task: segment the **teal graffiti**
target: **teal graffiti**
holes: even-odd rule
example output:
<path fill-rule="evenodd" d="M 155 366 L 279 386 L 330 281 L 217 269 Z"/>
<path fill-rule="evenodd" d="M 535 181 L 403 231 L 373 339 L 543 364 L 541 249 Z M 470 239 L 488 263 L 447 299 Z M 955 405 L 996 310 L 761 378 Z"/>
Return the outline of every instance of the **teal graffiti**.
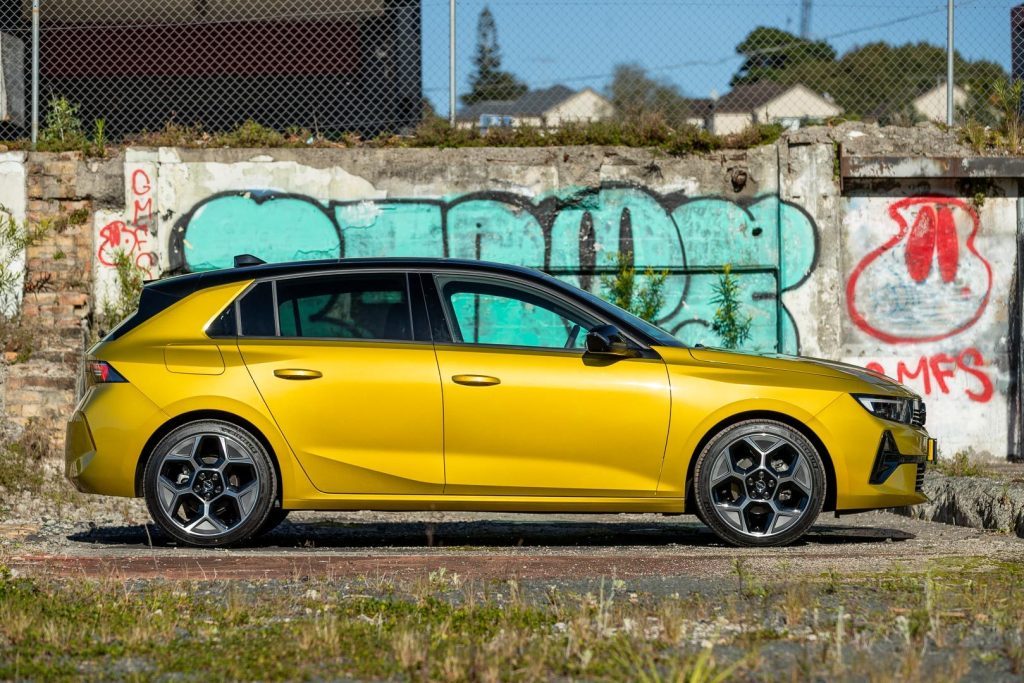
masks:
<path fill-rule="evenodd" d="M 745 203 L 718 197 L 689 197 L 681 193 L 664 195 L 632 185 L 564 190 L 532 199 L 505 192 L 478 192 L 442 199 L 394 199 L 351 201 L 323 201 L 299 195 L 250 192 L 223 193 L 207 199 L 178 221 L 170 247 L 171 267 L 189 272 L 229 266 L 235 253 L 250 252 L 268 261 L 348 257 L 411 256 L 482 259 L 541 268 L 570 283 L 600 293 L 602 274 L 611 272 L 616 252 L 631 253 L 636 266 L 668 270 L 665 304 L 656 322 L 688 343 L 714 345 L 721 342 L 708 326 L 714 315 L 713 291 L 724 265 L 730 264 L 742 283 L 746 311 L 752 318 L 752 335 L 746 346 L 753 351 L 799 352 L 799 331 L 782 301 L 782 293 L 801 286 L 816 265 L 818 243 L 815 225 L 804 210 L 771 194 Z"/>

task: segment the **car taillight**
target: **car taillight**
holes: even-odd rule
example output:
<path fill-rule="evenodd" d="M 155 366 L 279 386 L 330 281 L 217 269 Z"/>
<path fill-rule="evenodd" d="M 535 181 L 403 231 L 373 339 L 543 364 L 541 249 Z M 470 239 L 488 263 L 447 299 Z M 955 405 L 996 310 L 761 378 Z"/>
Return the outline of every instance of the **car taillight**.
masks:
<path fill-rule="evenodd" d="M 106 361 L 89 361 L 87 364 L 87 372 L 92 383 L 111 383 L 126 382 L 127 380 L 119 373 Z"/>

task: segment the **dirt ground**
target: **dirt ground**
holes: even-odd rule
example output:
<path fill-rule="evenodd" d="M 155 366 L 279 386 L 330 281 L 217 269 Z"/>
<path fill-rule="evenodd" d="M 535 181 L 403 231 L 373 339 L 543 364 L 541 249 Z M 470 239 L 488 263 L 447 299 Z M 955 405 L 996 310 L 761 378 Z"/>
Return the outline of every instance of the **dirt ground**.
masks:
<path fill-rule="evenodd" d="M 443 568 L 469 578 L 558 580 L 582 589 L 603 577 L 633 578 L 672 593 L 691 581 L 729 575 L 738 559 L 749 563 L 754 571 L 803 573 L 875 571 L 895 564 L 913 571 L 942 558 L 976 557 L 1024 562 L 1024 541 L 1012 536 L 921 521 L 883 512 L 839 518 L 826 514 L 800 544 L 785 548 L 739 549 L 725 546 L 693 517 L 632 514 L 608 515 L 529 515 L 458 513 L 297 513 L 274 532 L 247 547 L 219 550 L 178 547 L 146 520 L 144 511 L 133 505 L 122 514 L 95 521 L 50 518 L 44 521 L 12 520 L 0 524 L 0 558 L 10 569 L 32 575 L 210 579 L 217 578 L 291 578 L 299 576 L 340 577 L 381 573 L 410 576 Z"/>
<path fill-rule="evenodd" d="M 1017 681 L 1024 675 L 1024 540 L 1011 535 L 921 521 L 882 511 L 836 519 L 825 515 L 801 543 L 786 548 L 740 549 L 725 546 L 694 518 L 653 515 L 525 515 L 458 513 L 295 513 L 276 531 L 248 546 L 224 550 L 180 548 L 153 526 L 138 503 L 94 500 L 54 512 L 21 500 L 0 523 L 0 679 L 544 681 L 548 680 L 745 681 Z"/>

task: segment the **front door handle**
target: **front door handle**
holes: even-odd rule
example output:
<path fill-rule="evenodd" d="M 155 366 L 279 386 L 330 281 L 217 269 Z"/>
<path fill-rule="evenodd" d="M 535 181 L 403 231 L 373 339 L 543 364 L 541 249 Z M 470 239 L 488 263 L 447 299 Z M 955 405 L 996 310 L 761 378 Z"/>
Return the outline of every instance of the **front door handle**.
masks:
<path fill-rule="evenodd" d="M 473 386 L 491 386 L 500 384 L 500 379 L 496 377 L 476 374 L 458 374 L 451 377 L 452 381 L 460 385 Z"/>
<path fill-rule="evenodd" d="M 279 378 L 293 380 L 308 380 L 322 377 L 322 373 L 316 370 L 308 369 L 291 368 L 289 369 L 279 369 L 274 371 L 274 375 Z"/>

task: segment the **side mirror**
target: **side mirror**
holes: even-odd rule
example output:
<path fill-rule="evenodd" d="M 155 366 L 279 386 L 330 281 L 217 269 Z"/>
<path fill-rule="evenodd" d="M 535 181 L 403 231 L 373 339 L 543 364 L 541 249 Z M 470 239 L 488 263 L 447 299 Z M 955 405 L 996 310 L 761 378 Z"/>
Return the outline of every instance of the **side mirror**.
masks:
<path fill-rule="evenodd" d="M 634 350 L 632 349 L 616 327 L 612 325 L 600 325 L 589 331 L 585 339 L 586 349 L 588 353 L 605 356 L 624 357 L 631 357 L 636 355 Z"/>

